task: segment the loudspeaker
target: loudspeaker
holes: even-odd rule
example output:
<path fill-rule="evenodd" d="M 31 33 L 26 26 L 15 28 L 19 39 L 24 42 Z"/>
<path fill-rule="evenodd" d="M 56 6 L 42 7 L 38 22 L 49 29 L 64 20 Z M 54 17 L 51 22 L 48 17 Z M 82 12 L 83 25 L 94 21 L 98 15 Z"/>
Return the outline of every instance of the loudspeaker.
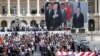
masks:
<path fill-rule="evenodd" d="M 76 33 L 76 29 L 71 29 L 71 33 Z"/>
<path fill-rule="evenodd" d="M 85 29 L 79 29 L 79 33 L 85 33 Z"/>
<path fill-rule="evenodd" d="M 88 23 L 88 30 L 91 31 L 95 31 L 95 23 L 93 19 L 90 19 Z"/>

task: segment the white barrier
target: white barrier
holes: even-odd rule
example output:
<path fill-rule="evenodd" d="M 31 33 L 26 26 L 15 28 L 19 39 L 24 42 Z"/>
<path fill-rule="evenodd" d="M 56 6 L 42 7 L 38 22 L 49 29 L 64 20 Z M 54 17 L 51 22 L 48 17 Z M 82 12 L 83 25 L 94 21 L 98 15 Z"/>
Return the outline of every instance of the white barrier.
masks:
<path fill-rule="evenodd" d="M 63 52 L 57 51 L 55 55 L 58 56 L 96 56 L 96 54 L 91 52 L 67 52 L 61 51 Z"/>
<path fill-rule="evenodd" d="M 36 32 L 32 31 L 20 31 L 17 33 L 21 35 L 25 34 L 29 34 L 40 33 L 46 33 L 44 32 L 55 33 L 53 34 L 58 33 L 61 34 L 59 33 L 71 34 L 70 31 L 34 31 Z M 14 32 L 0 32 L 0 35 L 6 35 L 4 34 L 12 35 L 10 34 Z"/>

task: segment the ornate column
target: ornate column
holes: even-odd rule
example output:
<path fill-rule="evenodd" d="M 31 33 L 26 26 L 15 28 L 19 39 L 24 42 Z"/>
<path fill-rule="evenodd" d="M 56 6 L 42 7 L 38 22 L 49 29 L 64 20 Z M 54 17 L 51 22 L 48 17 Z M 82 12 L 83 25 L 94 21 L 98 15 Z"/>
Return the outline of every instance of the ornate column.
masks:
<path fill-rule="evenodd" d="M 40 12 L 39 14 L 40 9 L 39 4 L 39 0 L 37 0 L 37 16 L 40 16 Z"/>
<path fill-rule="evenodd" d="M 20 16 L 21 16 L 20 11 L 20 0 L 17 0 L 17 15 Z"/>
<path fill-rule="evenodd" d="M 99 2 L 98 4 L 99 8 L 99 15 L 100 15 L 100 0 L 98 0 Z"/>
<path fill-rule="evenodd" d="M 97 14 L 97 0 L 95 0 L 95 14 Z"/>
<path fill-rule="evenodd" d="M 10 0 L 7 0 L 7 16 L 11 16 L 10 11 Z"/>
<path fill-rule="evenodd" d="M 8 23 L 7 27 L 10 27 L 11 26 L 11 22 L 9 20 L 8 22 L 7 25 Z M 9 18 L 8 17 L 8 19 L 9 19 Z"/>
<path fill-rule="evenodd" d="M 30 0 L 27 0 L 27 16 L 28 16 L 32 15 L 30 13 Z"/>

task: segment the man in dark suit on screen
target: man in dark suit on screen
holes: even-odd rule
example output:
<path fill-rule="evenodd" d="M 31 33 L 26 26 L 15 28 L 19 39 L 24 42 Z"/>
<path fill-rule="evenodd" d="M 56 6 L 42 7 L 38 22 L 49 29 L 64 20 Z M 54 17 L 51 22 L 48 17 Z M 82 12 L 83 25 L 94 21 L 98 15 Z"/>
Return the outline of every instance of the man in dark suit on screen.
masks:
<path fill-rule="evenodd" d="M 56 3 L 54 3 L 53 6 L 53 11 L 51 15 L 52 16 L 52 20 L 51 29 L 54 30 L 58 30 L 60 28 L 62 21 L 61 16 L 61 12 L 58 8 L 58 4 Z"/>
<path fill-rule="evenodd" d="M 47 9 L 45 11 L 45 15 L 46 25 L 48 30 L 52 30 L 50 28 L 52 23 L 52 21 L 51 23 L 52 19 L 51 15 L 53 10 L 52 5 L 51 3 L 48 3 L 48 7 L 44 8 Z"/>
<path fill-rule="evenodd" d="M 80 28 L 84 27 L 84 17 L 83 13 L 81 13 L 80 7 L 77 7 L 76 12 L 73 16 L 73 28 Z"/>

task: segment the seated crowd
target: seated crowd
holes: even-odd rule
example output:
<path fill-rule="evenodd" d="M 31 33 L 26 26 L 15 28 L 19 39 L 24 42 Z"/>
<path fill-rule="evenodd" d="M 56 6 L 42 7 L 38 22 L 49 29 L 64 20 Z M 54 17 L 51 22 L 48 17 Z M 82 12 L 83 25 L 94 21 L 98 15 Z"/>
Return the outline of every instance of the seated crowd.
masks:
<path fill-rule="evenodd" d="M 81 51 L 85 52 L 88 51 L 92 51 L 88 48 L 85 47 L 87 46 L 81 45 L 83 44 L 77 45 L 76 44 L 73 37 L 71 36 L 73 35 L 69 35 L 64 33 L 58 33 L 54 34 L 56 33 L 52 33 L 44 32 L 46 33 L 41 33 L 27 34 L 21 35 L 17 33 L 15 34 L 9 35 L 11 36 L 7 35 L 7 34 L 0 37 L 0 56 L 2 55 L 3 56 L 7 56 L 5 55 L 12 56 L 27 56 L 34 55 L 34 52 L 39 51 L 40 51 L 41 55 L 44 56 L 55 56 L 56 51 L 60 50 L 60 51 L 64 50 L 62 51 L 71 51 L 75 52 L 76 51 L 80 52 Z"/>

